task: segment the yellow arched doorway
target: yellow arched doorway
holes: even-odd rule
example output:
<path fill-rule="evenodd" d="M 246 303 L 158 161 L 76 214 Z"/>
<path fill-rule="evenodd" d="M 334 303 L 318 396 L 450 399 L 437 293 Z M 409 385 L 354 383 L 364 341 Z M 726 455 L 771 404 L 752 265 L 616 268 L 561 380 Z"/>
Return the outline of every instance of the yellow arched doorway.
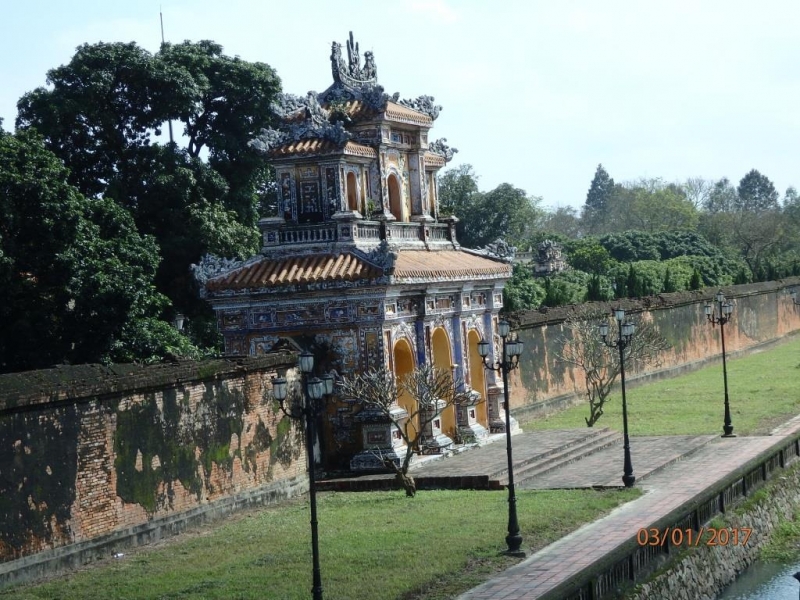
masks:
<path fill-rule="evenodd" d="M 449 337 L 447 333 L 442 327 L 434 329 L 431 340 L 433 359 L 433 365 L 437 368 L 447 373 L 451 373 L 452 360 Z M 442 422 L 441 429 L 444 434 L 452 438 L 455 434 L 456 423 L 455 412 L 455 407 L 451 404 L 443 409 L 441 414 Z"/>
<path fill-rule="evenodd" d="M 415 366 L 413 352 L 411 346 L 408 341 L 404 339 L 400 339 L 395 343 L 393 353 L 393 359 L 395 380 L 398 386 L 407 375 L 413 372 Z M 398 404 L 406 410 L 410 415 L 417 410 L 414 398 L 400 390 L 398 400 Z M 409 427 L 408 432 L 410 441 L 414 440 L 418 431 L 418 419 L 414 419 L 413 423 L 413 427 Z"/>
<path fill-rule="evenodd" d="M 481 357 L 478 352 L 478 344 L 481 338 L 478 332 L 475 329 L 468 331 L 467 338 L 469 362 L 470 384 L 471 388 L 480 394 L 482 401 L 474 407 L 476 412 L 476 418 L 479 424 L 488 429 L 488 420 L 486 396 L 485 368 Z"/>
<path fill-rule="evenodd" d="M 348 208 L 352 211 L 358 210 L 357 182 L 355 174 L 352 172 L 348 172 L 346 178 L 346 185 L 348 204 Z"/>
<path fill-rule="evenodd" d="M 390 211 L 397 221 L 404 221 L 400 184 L 396 175 L 390 174 L 387 179 L 387 186 L 389 199 Z"/>

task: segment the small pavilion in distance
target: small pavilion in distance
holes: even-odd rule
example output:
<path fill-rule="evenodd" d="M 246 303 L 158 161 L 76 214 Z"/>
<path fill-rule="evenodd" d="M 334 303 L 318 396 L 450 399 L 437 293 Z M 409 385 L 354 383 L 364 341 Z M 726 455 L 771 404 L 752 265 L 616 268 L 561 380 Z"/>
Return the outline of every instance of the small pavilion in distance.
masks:
<path fill-rule="evenodd" d="M 444 140 L 429 141 L 430 130 L 441 109 L 428 95 L 410 101 L 387 95 L 377 83 L 377 68 L 371 51 L 364 54 L 364 65 L 351 33 L 344 58 L 341 45 L 334 41 L 330 58 L 334 83 L 322 93 L 309 92 L 305 98 L 283 94 L 281 100 L 282 127 L 265 131 L 254 143 L 274 167 L 278 188 L 277 215 L 260 221 L 263 245 L 259 255 L 242 262 L 207 256 L 194 269 L 203 296 L 214 308 L 227 354 L 262 355 L 280 344 L 316 351 L 318 369 L 343 375 L 373 369 L 387 369 L 399 379 L 424 362 L 451 371 L 486 400 L 472 406 L 447 407 L 423 435 L 422 446 L 426 452 L 445 452 L 455 437 L 477 439 L 506 430 L 501 411 L 502 381 L 484 368 L 476 346 L 482 338 L 493 340 L 491 358 L 497 358 L 499 339 L 495 333 L 504 284 L 511 276 L 511 264 L 489 254 L 460 247 L 455 236 L 455 219 L 439 217 L 436 174 L 454 155 Z M 330 468 L 382 469 L 379 455 L 396 458 L 406 452 L 400 435 L 387 420 L 364 409 L 357 399 L 337 398 L 321 421 L 320 438 L 316 440 L 317 460 Z M 401 419 L 414 399 L 402 398 L 396 410 Z"/>

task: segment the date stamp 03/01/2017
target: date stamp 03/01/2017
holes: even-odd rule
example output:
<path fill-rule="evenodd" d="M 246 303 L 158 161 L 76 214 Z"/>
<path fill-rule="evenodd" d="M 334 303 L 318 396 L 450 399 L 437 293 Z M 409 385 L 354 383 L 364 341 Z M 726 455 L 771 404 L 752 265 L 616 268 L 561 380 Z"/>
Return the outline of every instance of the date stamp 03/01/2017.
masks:
<path fill-rule="evenodd" d="M 641 546 L 663 546 L 669 543 L 672 546 L 681 546 L 685 544 L 689 546 L 727 546 L 746 545 L 752 533 L 752 528 L 723 528 L 701 527 L 699 531 L 689 528 L 684 529 L 667 527 L 662 529 L 656 528 L 642 528 L 637 531 L 637 543 Z"/>

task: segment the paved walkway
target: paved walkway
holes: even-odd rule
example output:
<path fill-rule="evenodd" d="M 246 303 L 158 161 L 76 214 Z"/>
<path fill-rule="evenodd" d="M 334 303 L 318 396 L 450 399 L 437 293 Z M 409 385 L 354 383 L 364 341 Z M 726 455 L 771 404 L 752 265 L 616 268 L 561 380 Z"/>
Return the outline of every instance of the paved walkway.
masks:
<path fill-rule="evenodd" d="M 622 479 L 623 469 L 623 448 L 621 444 L 617 444 L 547 473 L 521 482 L 518 487 L 525 489 L 596 488 L 623 487 Z M 631 452 L 634 474 L 639 482 L 679 460 L 683 459 L 702 448 L 709 443 L 716 440 L 719 436 L 654 436 L 631 438 Z"/>
<path fill-rule="evenodd" d="M 498 576 L 460 596 L 458 600 L 532 600 L 540 597 L 557 586 L 576 577 L 591 565 L 619 546 L 635 537 L 639 529 L 648 527 L 661 518 L 685 504 L 733 471 L 759 455 L 767 452 L 785 436 L 791 435 L 800 430 L 800 418 L 777 430 L 773 436 L 728 438 L 715 438 L 692 454 L 636 483 L 647 492 L 638 499 L 620 507 L 604 518 L 587 525 L 536 553 Z M 651 438 L 634 438 L 632 442 L 634 467 L 651 459 L 663 450 L 664 444 L 670 444 Z M 576 478 L 580 471 L 588 475 L 586 482 L 609 480 L 607 470 L 603 473 L 594 472 L 587 463 L 581 467 L 580 462 L 595 460 L 590 456 L 578 463 L 563 468 L 560 473 L 571 471 Z M 536 532 L 522 532 L 523 536 L 535 536 Z"/>

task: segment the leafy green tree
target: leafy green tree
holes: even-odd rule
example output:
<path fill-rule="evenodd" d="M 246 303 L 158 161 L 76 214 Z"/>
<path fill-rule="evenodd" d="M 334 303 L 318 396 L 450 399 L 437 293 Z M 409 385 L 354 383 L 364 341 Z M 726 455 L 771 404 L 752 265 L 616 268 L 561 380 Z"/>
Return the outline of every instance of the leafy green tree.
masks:
<path fill-rule="evenodd" d="M 545 297 L 541 304 L 549 307 L 560 306 L 570 304 L 579 304 L 585 301 L 591 276 L 581 271 L 569 270 L 550 276 L 544 278 Z"/>
<path fill-rule="evenodd" d="M 545 234 L 545 239 L 552 239 L 560 235 L 569 238 L 577 238 L 581 236 L 583 232 L 583 227 L 577 210 L 573 207 L 568 206 L 566 207 L 559 207 L 546 211 L 541 220 L 541 227 Z"/>
<path fill-rule="evenodd" d="M 626 282 L 627 296 L 630 298 L 635 298 L 643 296 L 640 282 L 634 265 L 631 263 L 628 267 L 628 273 Z"/>
<path fill-rule="evenodd" d="M 666 267 L 664 277 L 662 288 L 665 293 L 669 293 L 677 291 L 677 286 L 675 282 L 672 277 L 671 271 L 669 267 Z"/>
<path fill-rule="evenodd" d="M 47 71 L 47 82 L 52 88 L 40 87 L 24 95 L 18 103 L 17 128 L 36 128 L 44 138 L 46 146 L 62 159 L 69 170 L 69 182 L 87 197 L 95 197 L 106 193 L 107 189 L 127 173 L 129 156 L 138 149 L 150 145 L 152 134 L 160 135 L 160 127 L 166 120 L 178 117 L 182 108 L 191 102 L 192 84 L 188 74 L 154 59 L 151 54 L 133 43 L 99 43 L 79 46 L 69 64 Z"/>
<path fill-rule="evenodd" d="M 478 183 L 478 177 L 470 164 L 463 164 L 447 170 L 437 178 L 439 216 L 449 216 L 454 215 L 461 218 L 470 208 L 479 194 Z"/>
<path fill-rule="evenodd" d="M 69 63 L 48 72 L 49 87 L 35 89 L 19 100 L 18 128 L 38 130 L 48 146 L 69 168 L 70 180 L 87 198 L 108 197 L 130 212 L 140 234 L 154 235 L 162 260 L 156 280 L 158 291 L 166 294 L 177 308 L 191 318 L 194 333 L 214 329 L 206 325 L 214 319 L 208 306 L 198 300 L 189 269 L 206 252 L 245 259 L 258 249 L 257 223 L 260 197 L 271 188 L 271 172 L 248 142 L 275 120 L 272 104 L 280 90 L 280 81 L 269 66 L 224 56 L 220 45 L 206 41 L 164 46 L 155 56 L 131 43 L 81 45 Z M 167 146 L 152 142 L 168 119 L 183 126 L 183 136 Z M 214 334 L 197 340 L 204 346 L 219 338 Z"/>
<path fill-rule="evenodd" d="M 589 232 L 596 232 L 601 228 L 607 217 L 609 199 L 615 186 L 614 181 L 600 163 L 597 168 L 589 189 L 587 195 L 583 211 L 583 220 Z"/>
<path fill-rule="evenodd" d="M 528 196 L 525 191 L 504 182 L 491 191 L 474 195 L 471 203 L 466 206 L 458 224 L 461 229 L 458 233 L 460 243 L 466 247 L 477 248 L 482 247 L 501 237 L 514 246 L 522 245 L 537 227 L 542 212 L 538 207 L 540 199 Z"/>
<path fill-rule="evenodd" d="M 568 264 L 575 269 L 589 273 L 598 274 L 605 273 L 614 262 L 608 250 L 601 245 L 597 239 L 593 237 L 589 237 L 570 243 L 566 249 L 567 259 Z"/>
<path fill-rule="evenodd" d="M 0 372 L 46 367 L 59 362 L 89 362 L 122 359 L 146 359 L 169 352 L 184 354 L 193 352 L 187 339 L 157 318 L 168 306 L 168 300 L 156 291 L 153 283 L 159 258 L 154 239 L 138 234 L 131 217 L 111 200 L 87 199 L 67 183 L 68 173 L 60 160 L 45 148 L 42 140 L 33 132 L 21 131 L 14 135 L 0 132 L 0 285 L 5 292 L 0 296 L 0 317 L 5 325 L 0 330 Z M 149 330 L 145 344 L 144 330 Z"/>
<path fill-rule="evenodd" d="M 779 209 L 778 200 L 779 196 L 772 182 L 758 171 L 753 169 L 742 178 L 737 189 L 738 199 L 737 209 L 741 211 L 758 213 L 763 211 Z"/>
<path fill-rule="evenodd" d="M 186 142 L 185 151 L 193 158 L 199 158 L 204 150 L 208 152 L 208 165 L 221 175 L 228 187 L 221 200 L 226 210 L 234 210 L 240 222 L 253 228 L 257 223 L 259 194 L 274 180 L 272 169 L 250 143 L 264 128 L 278 124 L 272 107 L 281 89 L 280 80 L 273 68 L 263 62 L 251 62 L 223 54 L 223 46 L 205 39 L 195 43 L 187 41 L 176 45 L 165 44 L 156 56 L 156 60 L 190 77 L 190 100 L 181 107 L 179 122 L 183 125 Z"/>
<path fill-rule="evenodd" d="M 538 279 L 534 278 L 529 268 L 516 263 L 513 267 L 512 277 L 507 283 L 503 290 L 504 298 L 504 311 L 511 312 L 538 308 L 542 303 L 546 295 L 545 289 Z"/>
<path fill-rule="evenodd" d="M 599 238 L 599 242 L 609 253 L 612 259 L 621 262 L 634 262 L 640 260 L 659 260 L 661 256 L 658 240 L 653 234 L 632 230 L 619 233 L 605 235 Z"/>
<path fill-rule="evenodd" d="M 636 230 L 651 232 L 674 230 L 692 230 L 697 227 L 699 216 L 697 210 L 679 186 L 665 183 L 660 179 L 641 179 L 637 181 L 615 186 L 608 202 L 608 230 L 613 226 L 613 231 Z"/>
<path fill-rule="evenodd" d="M 689 285 L 689 290 L 699 290 L 703 288 L 702 282 L 702 278 L 699 269 L 695 268 L 692 274 Z"/>

